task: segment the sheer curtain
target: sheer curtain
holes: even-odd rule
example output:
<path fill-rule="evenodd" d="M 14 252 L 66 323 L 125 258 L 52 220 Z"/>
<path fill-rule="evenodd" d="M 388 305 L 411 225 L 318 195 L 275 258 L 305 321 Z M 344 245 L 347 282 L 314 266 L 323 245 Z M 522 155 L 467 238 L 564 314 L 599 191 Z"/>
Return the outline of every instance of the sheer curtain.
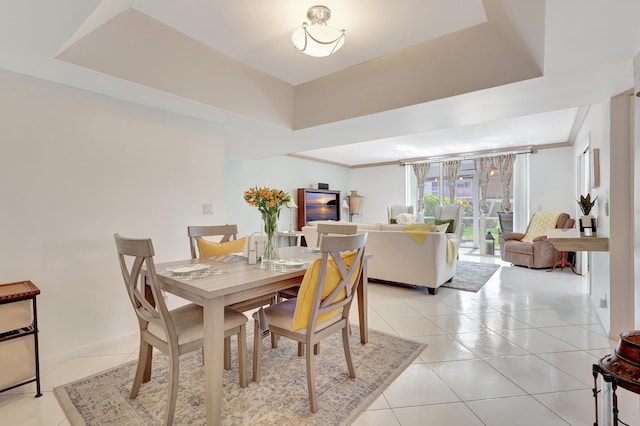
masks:
<path fill-rule="evenodd" d="M 413 171 L 416 177 L 417 181 L 417 210 L 418 216 L 424 215 L 425 204 L 424 201 L 424 186 L 427 179 L 428 172 L 430 167 L 430 163 L 417 163 L 412 165 Z"/>
<path fill-rule="evenodd" d="M 496 156 L 497 165 L 500 171 L 500 176 L 502 188 L 502 211 L 507 212 L 511 212 L 512 210 L 510 199 L 510 195 L 513 176 L 514 165 L 516 156 L 513 153 Z"/>
<path fill-rule="evenodd" d="M 486 200 L 487 198 L 487 189 L 489 181 L 491 171 L 493 163 L 493 157 L 479 157 L 474 159 L 474 164 L 476 172 L 477 172 L 479 189 L 479 203 L 480 209 L 482 214 L 486 215 L 488 212 L 488 208 Z"/>
<path fill-rule="evenodd" d="M 449 191 L 450 203 L 453 204 L 455 200 L 455 187 L 457 175 L 460 168 L 461 162 L 460 160 L 451 160 L 447 161 L 443 161 L 442 163 L 444 174 L 449 184 Z"/>

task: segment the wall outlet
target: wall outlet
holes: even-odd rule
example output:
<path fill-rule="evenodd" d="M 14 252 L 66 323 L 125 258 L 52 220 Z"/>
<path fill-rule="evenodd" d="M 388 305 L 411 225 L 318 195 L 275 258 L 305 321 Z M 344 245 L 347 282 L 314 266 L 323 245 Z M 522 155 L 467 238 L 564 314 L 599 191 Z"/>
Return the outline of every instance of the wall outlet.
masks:
<path fill-rule="evenodd" d="M 600 298 L 599 304 L 599 308 L 603 309 L 607 309 L 607 298 L 605 294 L 605 297 L 601 299 Z"/>
<path fill-rule="evenodd" d="M 202 205 L 203 215 L 213 215 L 213 204 L 211 203 L 205 203 Z"/>

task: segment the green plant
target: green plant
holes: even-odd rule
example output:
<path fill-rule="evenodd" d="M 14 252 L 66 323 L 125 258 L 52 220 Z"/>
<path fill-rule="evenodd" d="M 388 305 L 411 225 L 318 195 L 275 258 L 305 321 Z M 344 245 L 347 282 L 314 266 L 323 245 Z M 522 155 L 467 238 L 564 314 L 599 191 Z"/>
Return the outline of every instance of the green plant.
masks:
<path fill-rule="evenodd" d="M 586 197 L 584 195 L 580 195 L 580 200 L 577 200 L 577 201 L 584 216 L 588 216 L 596 201 L 598 197 L 596 196 L 592 201 L 590 194 L 587 194 Z"/>

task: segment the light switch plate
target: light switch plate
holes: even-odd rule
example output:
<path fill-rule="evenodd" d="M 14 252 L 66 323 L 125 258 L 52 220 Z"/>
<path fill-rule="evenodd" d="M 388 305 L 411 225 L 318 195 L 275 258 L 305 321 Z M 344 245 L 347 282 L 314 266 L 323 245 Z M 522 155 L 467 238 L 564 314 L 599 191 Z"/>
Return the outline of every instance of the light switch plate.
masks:
<path fill-rule="evenodd" d="M 203 215 L 213 215 L 213 204 L 211 203 L 204 203 L 202 206 L 203 211 Z"/>

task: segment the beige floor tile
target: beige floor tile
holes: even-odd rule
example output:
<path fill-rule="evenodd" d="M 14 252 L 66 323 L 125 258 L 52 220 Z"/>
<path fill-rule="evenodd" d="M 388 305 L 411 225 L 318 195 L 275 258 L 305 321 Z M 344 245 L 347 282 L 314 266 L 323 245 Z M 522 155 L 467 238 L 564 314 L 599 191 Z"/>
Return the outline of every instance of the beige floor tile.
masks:
<path fill-rule="evenodd" d="M 354 426 L 401 426 L 395 414 L 391 409 L 373 410 L 370 409 L 366 411 L 355 420 L 352 424 Z"/>
<path fill-rule="evenodd" d="M 534 355 L 524 355 L 522 356 L 516 356 L 487 359 L 487 362 L 510 380 L 530 394 L 571 390 L 583 389 L 589 386 Z"/>
<path fill-rule="evenodd" d="M 426 317 L 433 323 L 448 334 L 455 334 L 469 332 L 477 332 L 484 329 L 483 325 L 466 315 L 440 315 L 438 316 L 432 316 Z"/>
<path fill-rule="evenodd" d="M 438 363 L 430 365 L 433 370 L 458 396 L 462 401 L 466 401 L 522 395 L 526 394 L 523 390 L 483 360 L 478 359 L 474 360 L 456 361 Z"/>
<path fill-rule="evenodd" d="M 540 331 L 544 332 L 578 348 L 583 350 L 602 349 L 617 345 L 617 341 L 587 330 L 578 326 L 569 326 L 567 327 L 558 327 L 540 328 Z"/>
<path fill-rule="evenodd" d="M 514 397 L 474 401 L 466 403 L 469 407 L 481 420 L 485 425 L 496 426 L 567 426 L 565 421 L 552 411 L 530 396 L 523 396 L 519 397 Z"/>
<path fill-rule="evenodd" d="M 436 336 L 427 336 L 415 337 L 414 340 L 428 343 L 428 347 L 421 353 L 419 358 L 424 362 L 436 362 L 462 360 L 478 358 L 474 354 L 450 336 L 446 335 L 438 335 Z"/>
<path fill-rule="evenodd" d="M 431 404 L 435 404 L 461 401 L 447 385 L 444 381 L 439 378 L 426 364 L 412 364 L 390 385 L 384 393 L 384 397 L 392 408 Z"/>
<path fill-rule="evenodd" d="M 576 378 L 585 384 L 592 387 L 593 385 L 592 365 L 598 362 L 598 358 L 595 356 L 583 351 L 578 351 L 574 352 L 565 352 L 542 354 L 536 355 L 540 358 Z"/>
<path fill-rule="evenodd" d="M 386 319 L 390 326 L 396 331 L 398 335 L 405 337 L 425 336 L 432 335 L 441 335 L 446 333 L 434 324 L 434 323 L 423 317 L 398 318 L 392 317 Z"/>
<path fill-rule="evenodd" d="M 427 424 L 430 426 L 479 426 L 484 425 L 471 410 L 462 403 L 449 403 L 445 404 L 430 405 L 414 407 L 398 408 L 393 410 L 397 418 L 402 426 L 422 426 Z"/>
<path fill-rule="evenodd" d="M 531 329 L 511 330 L 506 330 L 500 333 L 505 338 L 532 353 L 543 353 L 567 351 L 574 351 L 579 348 L 552 336 L 537 329 Z"/>
<path fill-rule="evenodd" d="M 524 349 L 513 343 L 498 333 L 488 330 L 471 333 L 462 333 L 451 336 L 479 357 L 483 358 L 507 356 L 512 355 L 522 355 L 530 353 Z"/>

